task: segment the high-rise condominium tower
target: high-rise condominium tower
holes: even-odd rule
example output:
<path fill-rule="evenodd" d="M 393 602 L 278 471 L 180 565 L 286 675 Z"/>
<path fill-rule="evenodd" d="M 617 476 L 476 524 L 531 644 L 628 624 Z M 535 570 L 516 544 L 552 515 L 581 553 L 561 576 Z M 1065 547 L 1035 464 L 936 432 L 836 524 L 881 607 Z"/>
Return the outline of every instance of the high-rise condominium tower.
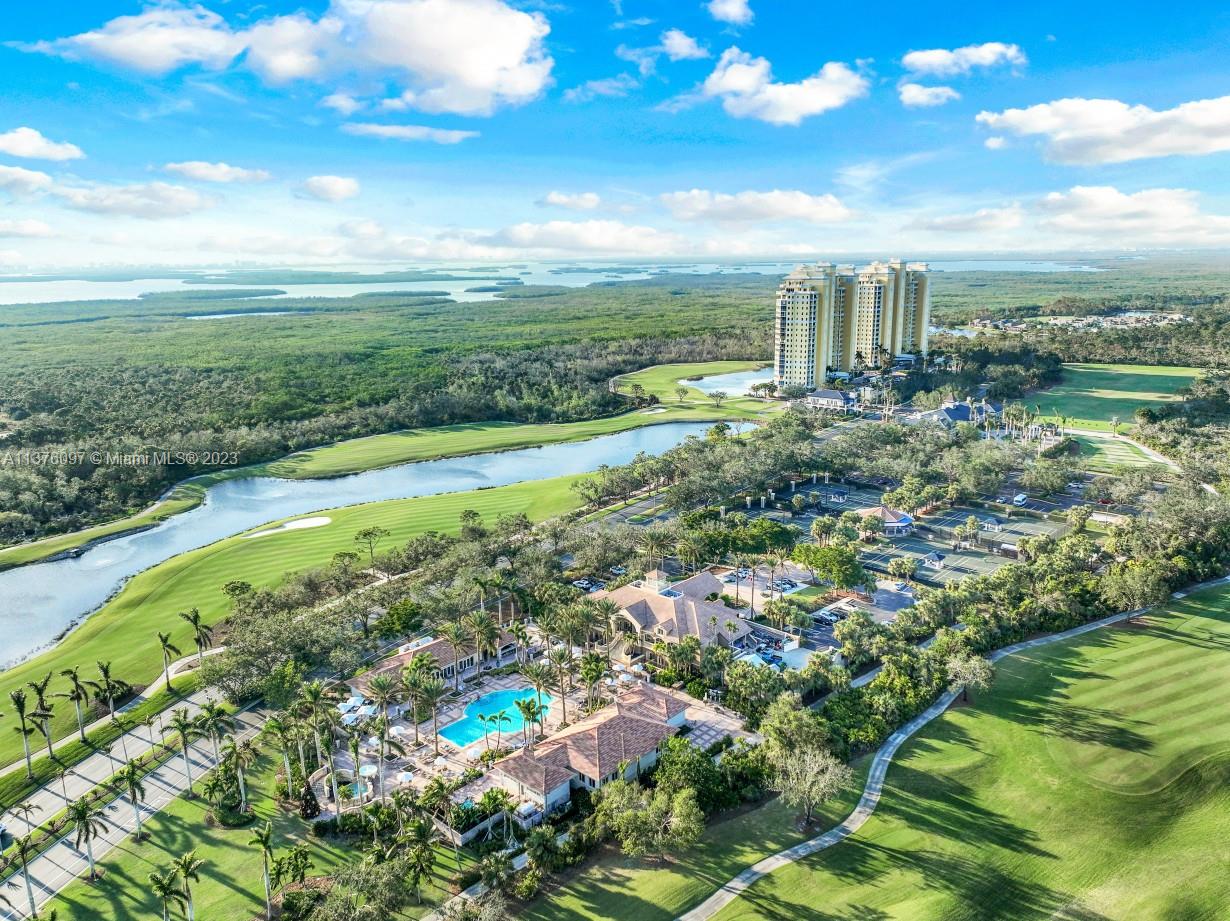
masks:
<path fill-rule="evenodd" d="M 856 269 L 853 265 L 835 266 L 829 262 L 798 267 L 783 280 L 777 291 L 775 323 L 775 380 L 779 387 L 799 385 L 812 389 L 824 384 L 827 373 L 866 367 L 879 367 L 902 354 L 926 354 L 930 309 L 927 264 L 891 260 Z"/>

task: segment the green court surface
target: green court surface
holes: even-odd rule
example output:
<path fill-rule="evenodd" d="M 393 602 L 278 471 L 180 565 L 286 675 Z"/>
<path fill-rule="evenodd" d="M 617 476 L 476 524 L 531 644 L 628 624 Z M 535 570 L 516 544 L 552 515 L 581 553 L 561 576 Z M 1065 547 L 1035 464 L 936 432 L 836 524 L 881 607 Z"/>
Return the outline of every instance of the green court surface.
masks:
<path fill-rule="evenodd" d="M 988 575 L 1012 560 L 979 550 L 953 550 L 951 541 L 933 540 L 914 535 L 904 537 L 882 538 L 878 543 L 859 553 L 860 560 L 865 564 L 886 570 L 891 559 L 903 557 L 919 560 L 916 578 L 931 582 L 944 583 L 955 581 L 973 575 Z M 934 569 L 922 564 L 921 560 L 934 551 L 944 555 L 943 568 Z"/>
<path fill-rule="evenodd" d="M 995 522 L 999 529 L 984 526 L 979 534 L 982 539 L 1005 543 L 1015 543 L 1018 539 L 1048 535 L 1057 536 L 1066 530 L 1066 525 L 1062 522 L 1020 514 L 1009 516 L 1003 512 L 964 506 L 956 506 L 917 519 L 920 524 L 951 530 L 964 524 L 971 515 L 986 523 Z"/>
<path fill-rule="evenodd" d="M 1230 899 L 1230 875 L 1226 871 L 1226 841 L 1230 839 L 1230 639 L 1230 590 L 1218 588 L 1172 604 L 1136 625 L 1107 628 L 1001 660 L 993 688 L 940 717 L 903 746 L 890 766 L 878 810 L 858 832 L 837 846 L 769 874 L 715 916 L 720 921 L 763 919 L 914 921 L 1126 921 L 1210 921 L 1225 918 Z"/>
<path fill-rule="evenodd" d="M 1029 394 L 1020 401 L 1029 408 L 1040 410 L 1044 420 L 1055 421 L 1065 417 L 1069 426 L 1110 431 L 1112 419 L 1117 418 L 1121 425 L 1134 425 L 1134 412 L 1140 407 L 1159 404 L 1177 399 L 1176 392 L 1202 373 L 1200 369 L 1184 367 L 1072 363 L 1064 365 L 1063 381 L 1054 387 Z"/>

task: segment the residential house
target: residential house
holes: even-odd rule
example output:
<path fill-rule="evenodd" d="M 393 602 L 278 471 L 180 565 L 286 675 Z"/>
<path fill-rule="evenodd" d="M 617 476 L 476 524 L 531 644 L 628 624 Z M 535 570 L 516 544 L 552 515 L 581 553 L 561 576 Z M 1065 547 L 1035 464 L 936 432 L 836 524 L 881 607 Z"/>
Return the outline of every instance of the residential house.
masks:
<path fill-rule="evenodd" d="M 835 389 L 818 389 L 808 394 L 804 399 L 805 404 L 812 408 L 846 412 L 855 410 L 856 404 L 855 399 L 850 393 Z"/>
<path fill-rule="evenodd" d="M 401 646 L 396 654 L 382 661 L 369 672 L 358 677 L 353 683 L 359 691 L 363 692 L 372 678 L 380 674 L 398 675 L 405 666 L 417 655 L 426 653 L 434 657 L 436 665 L 433 676 L 451 682 L 459 671 L 463 678 L 481 666 L 477 652 L 472 644 L 463 647 L 458 651 L 444 639 L 423 636 Z M 504 631 L 499 631 L 497 661 L 503 662 L 514 657 L 517 648 L 515 637 Z"/>

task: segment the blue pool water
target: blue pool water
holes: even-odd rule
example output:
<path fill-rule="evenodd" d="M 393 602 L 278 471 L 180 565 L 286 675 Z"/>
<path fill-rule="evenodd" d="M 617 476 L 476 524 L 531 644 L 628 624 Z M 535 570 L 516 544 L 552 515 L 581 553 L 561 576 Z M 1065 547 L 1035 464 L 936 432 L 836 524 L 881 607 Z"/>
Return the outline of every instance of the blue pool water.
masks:
<path fill-rule="evenodd" d="M 518 690 L 504 690 L 491 692 L 480 697 L 465 707 L 464 717 L 440 729 L 440 735 L 459 747 L 465 747 L 483 739 L 484 733 L 484 723 L 477 717 L 488 716 L 504 711 L 509 721 L 502 724 L 502 735 L 506 738 L 514 738 L 520 735 L 524 722 L 515 701 L 537 699 L 537 693 L 532 687 Z M 543 707 L 549 707 L 553 699 L 549 694 L 543 693 L 542 698 Z M 496 726 L 490 725 L 487 731 L 493 742 L 496 734 Z"/>

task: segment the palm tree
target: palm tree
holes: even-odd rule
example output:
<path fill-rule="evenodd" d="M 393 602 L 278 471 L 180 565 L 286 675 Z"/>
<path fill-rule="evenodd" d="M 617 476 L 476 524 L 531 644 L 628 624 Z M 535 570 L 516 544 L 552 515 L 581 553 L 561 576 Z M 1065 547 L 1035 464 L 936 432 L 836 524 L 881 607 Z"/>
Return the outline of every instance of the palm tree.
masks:
<path fill-rule="evenodd" d="M 187 921 L 195 921 L 195 915 L 190 882 L 200 882 L 200 871 L 203 866 L 204 861 L 196 857 L 195 849 L 187 852 L 172 862 L 173 871 L 177 874 L 181 881 L 183 894 L 187 911 Z"/>
<path fill-rule="evenodd" d="M 69 679 L 71 689 L 67 692 L 61 692 L 58 696 L 68 699 L 74 704 L 79 730 L 79 737 L 82 742 L 86 742 L 82 704 L 87 703 L 90 697 L 90 689 L 87 683 L 80 678 L 78 666 L 61 670 L 60 675 Z"/>
<path fill-rule="evenodd" d="M 502 726 L 506 724 L 510 724 L 512 721 L 506 710 L 501 710 L 487 718 L 495 724 L 497 729 L 496 750 L 498 752 L 500 748 L 500 744 L 502 737 Z"/>
<path fill-rule="evenodd" d="M 171 661 L 171 654 L 178 656 L 182 655 L 180 649 L 173 644 L 170 639 L 170 633 L 163 633 L 159 632 L 158 635 L 163 662 L 164 670 L 164 682 L 168 690 L 172 689 L 171 680 L 169 674 L 169 665 Z"/>
<path fill-rule="evenodd" d="M 31 719 L 35 721 L 40 731 L 44 736 L 49 757 L 52 756 L 50 721 L 54 715 L 54 707 L 47 698 L 47 689 L 52 677 L 52 672 L 50 671 L 39 681 L 33 681 L 27 682 L 27 687 L 34 692 L 36 699 L 36 708 L 30 715 Z"/>
<path fill-rule="evenodd" d="M 176 743 L 181 749 L 188 786 L 188 792 L 189 796 L 193 795 L 193 781 L 191 769 L 190 748 L 191 743 L 201 736 L 200 726 L 190 717 L 186 708 L 176 708 L 172 713 L 168 725 L 163 732 L 165 736 L 169 731 L 176 734 Z"/>
<path fill-rule="evenodd" d="M 255 764 L 259 753 L 257 746 L 252 739 L 238 740 L 232 734 L 221 747 L 222 763 L 230 767 L 234 771 L 240 796 L 240 812 L 247 812 L 246 779 L 246 770 Z"/>
<path fill-rule="evenodd" d="M 366 694 L 379 709 L 386 720 L 389 716 L 389 708 L 403 700 L 403 689 L 398 681 L 393 676 L 386 674 L 378 674 L 369 681 Z"/>
<path fill-rule="evenodd" d="M 406 750 L 399 741 L 390 737 L 389 731 L 390 723 L 387 717 L 381 716 L 374 721 L 373 729 L 378 740 L 377 785 L 379 798 L 383 803 L 385 794 L 384 774 L 385 758 L 387 753 L 391 752 L 398 755 L 405 755 Z"/>
<path fill-rule="evenodd" d="M 93 840 L 103 834 L 108 826 L 102 815 L 104 809 L 98 802 L 85 798 L 69 803 L 65 814 L 69 824 L 73 826 L 75 833 L 74 846 L 79 850 L 84 842 L 89 868 L 89 878 L 93 879 L 97 878 L 95 863 L 92 847 Z"/>
<path fill-rule="evenodd" d="M 28 861 L 39 853 L 39 847 L 30 833 L 14 839 L 12 843 L 14 857 L 20 865 L 28 901 L 30 917 L 35 919 L 39 918 L 28 868 Z"/>
<path fill-rule="evenodd" d="M 300 715 L 304 717 L 312 727 L 318 765 L 323 763 L 320 741 L 320 725 L 325 713 L 335 708 L 337 697 L 336 693 L 325 686 L 322 681 L 316 680 L 306 684 L 301 688 L 296 708 Z"/>
<path fill-rule="evenodd" d="M 169 921 L 171 907 L 183 907 L 186 903 L 184 896 L 178 887 L 178 880 L 174 870 L 166 870 L 161 873 L 151 872 L 147 878 L 149 883 L 150 891 L 161 904 L 162 921 Z"/>
<path fill-rule="evenodd" d="M 587 689 L 587 705 L 592 708 L 596 701 L 596 690 L 606 671 L 605 664 L 601 656 L 595 653 L 588 653 L 582 657 L 579 672 L 580 676 Z"/>
<path fill-rule="evenodd" d="M 549 663 L 540 661 L 528 664 L 522 668 L 522 675 L 534 688 L 537 693 L 538 708 L 543 708 L 542 697 L 544 691 L 550 688 L 555 678 L 554 671 Z"/>
<path fill-rule="evenodd" d="M 454 656 L 453 668 L 454 672 L 454 692 L 460 692 L 461 657 L 462 651 L 468 648 L 469 642 L 469 635 L 465 627 L 455 621 L 441 627 L 441 637 L 450 647 Z"/>
<path fill-rule="evenodd" d="M 609 668 L 610 662 L 610 650 L 618 628 L 616 620 L 620 612 L 620 608 L 618 604 L 609 598 L 598 599 L 593 604 L 595 612 L 603 621 L 603 631 L 606 661 Z"/>
<path fill-rule="evenodd" d="M 212 646 L 212 628 L 202 622 L 200 613 L 197 608 L 193 608 L 186 612 L 179 612 L 178 616 L 190 625 L 198 656 L 198 665 L 202 662 L 204 650 Z"/>
<path fill-rule="evenodd" d="M 425 652 L 420 652 L 415 654 L 403 668 L 401 677 L 412 711 L 412 719 L 414 723 L 415 745 L 419 743 L 419 725 L 420 688 L 423 680 L 431 678 L 438 669 L 438 662 L 433 654 Z"/>
<path fill-rule="evenodd" d="M 196 722 L 203 736 L 208 737 L 212 744 L 214 762 L 219 763 L 221 758 L 219 746 L 222 736 L 235 730 L 235 720 L 229 712 L 219 701 L 206 701 L 202 706 L 196 718 Z"/>
<path fill-rule="evenodd" d="M 530 637 L 527 628 L 523 622 L 517 621 L 507 627 L 507 632 L 512 636 L 516 644 L 515 656 L 517 664 L 521 665 L 521 653 L 523 649 L 528 653 L 530 642 Z"/>
<path fill-rule="evenodd" d="M 560 699 L 562 710 L 562 725 L 567 725 L 567 703 L 566 694 L 568 686 L 567 681 L 574 664 L 571 647 L 564 645 L 551 650 L 548 656 L 548 661 L 555 671 L 560 693 Z"/>
<path fill-rule="evenodd" d="M 270 873 L 270 861 L 273 851 L 272 839 L 273 835 L 272 823 L 266 820 L 266 823 L 255 831 L 248 844 L 260 848 L 262 859 L 263 880 L 265 892 L 266 914 L 267 919 L 272 919 L 272 907 L 271 903 L 272 891 Z"/>
<path fill-rule="evenodd" d="M 541 707 L 534 698 L 516 699 L 514 702 L 522 718 L 523 741 L 532 749 L 533 743 L 533 734 L 532 729 L 526 729 L 541 718 Z"/>
<path fill-rule="evenodd" d="M 290 759 L 290 748 L 293 741 L 294 728 L 291 722 L 285 718 L 284 714 L 274 714 L 267 719 L 260 731 L 260 735 L 273 740 L 277 745 L 282 756 L 288 791 L 293 789 L 293 776 Z"/>
<path fill-rule="evenodd" d="M 417 819 L 410 823 L 401 836 L 401 841 L 409 858 L 410 880 L 419 904 L 422 905 L 421 886 L 422 879 L 431 877 L 436 858 L 436 844 L 438 836 L 434 826 L 429 820 Z"/>
<path fill-rule="evenodd" d="M 95 664 L 99 673 L 99 680 L 88 682 L 97 700 L 105 701 L 112 721 L 116 720 L 115 699 L 127 693 L 130 686 L 112 675 L 110 662 L 99 662 Z"/>
<path fill-rule="evenodd" d="M 419 704 L 431 711 L 433 727 L 434 749 L 437 756 L 439 755 L 438 709 L 440 701 L 446 693 L 446 686 L 442 680 L 434 677 L 422 679 L 419 685 Z"/>
<path fill-rule="evenodd" d="M 657 568 L 661 569 L 664 565 L 664 557 L 670 549 L 672 541 L 669 533 L 664 530 L 656 528 L 647 528 L 641 531 L 639 540 L 641 553 L 651 560 L 657 562 Z"/>
<path fill-rule="evenodd" d="M 130 800 L 134 812 L 135 832 L 137 840 L 141 840 L 143 836 L 140 805 L 145 798 L 144 775 L 137 763 L 130 761 L 116 773 L 115 780 L 121 787 Z"/>
<path fill-rule="evenodd" d="M 25 691 L 19 687 L 8 692 L 19 723 L 15 730 L 21 737 L 27 772 L 27 777 L 31 782 L 34 778 L 29 741 L 29 735 L 35 730 L 28 724 L 27 707 L 27 697 Z"/>
<path fill-rule="evenodd" d="M 500 630 L 495 621 L 484 611 L 472 613 L 465 618 L 463 622 L 472 636 L 480 664 L 485 654 L 498 656 L 500 645 Z M 503 663 L 497 658 L 497 667 Z"/>

